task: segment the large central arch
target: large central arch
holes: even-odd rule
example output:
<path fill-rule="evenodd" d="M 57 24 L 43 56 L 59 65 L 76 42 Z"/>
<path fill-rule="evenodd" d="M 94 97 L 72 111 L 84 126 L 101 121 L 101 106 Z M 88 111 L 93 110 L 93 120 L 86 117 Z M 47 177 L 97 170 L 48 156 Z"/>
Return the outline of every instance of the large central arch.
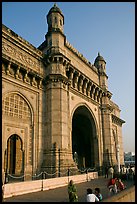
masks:
<path fill-rule="evenodd" d="M 86 168 L 93 168 L 99 163 L 98 160 L 98 150 L 99 152 L 98 146 L 98 142 L 97 133 L 96 129 L 95 122 L 92 115 L 86 106 L 82 105 L 83 106 L 79 106 L 75 111 L 73 115 L 72 122 L 72 148 L 73 158 L 75 162 L 76 162 L 79 169 Z"/>

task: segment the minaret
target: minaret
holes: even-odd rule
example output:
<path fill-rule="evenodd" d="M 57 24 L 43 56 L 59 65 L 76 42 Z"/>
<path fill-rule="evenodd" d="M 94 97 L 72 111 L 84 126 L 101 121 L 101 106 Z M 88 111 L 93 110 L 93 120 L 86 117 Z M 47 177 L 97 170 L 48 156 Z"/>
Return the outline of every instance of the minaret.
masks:
<path fill-rule="evenodd" d="M 100 54 L 98 51 L 98 55 L 95 60 L 94 65 L 96 67 L 97 67 L 99 75 L 99 81 L 100 85 L 102 88 L 107 90 L 108 88 L 107 82 L 108 76 L 106 74 L 106 63 L 104 59 Z"/>

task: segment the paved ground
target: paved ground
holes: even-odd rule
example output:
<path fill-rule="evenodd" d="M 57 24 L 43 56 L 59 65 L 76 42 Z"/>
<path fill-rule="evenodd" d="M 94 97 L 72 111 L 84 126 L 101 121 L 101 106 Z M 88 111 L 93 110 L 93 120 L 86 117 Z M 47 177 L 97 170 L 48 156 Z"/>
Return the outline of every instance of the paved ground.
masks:
<path fill-rule="evenodd" d="M 4 202 L 69 202 L 68 198 L 67 187 L 68 186 L 63 186 L 65 187 L 61 187 L 54 189 L 43 191 L 21 195 L 8 198 L 4 199 Z M 86 193 L 86 189 L 89 188 L 95 189 L 95 187 L 99 187 L 103 196 L 104 199 L 108 197 L 108 191 L 107 187 L 108 179 L 101 177 L 97 178 L 99 179 L 94 179 L 90 181 L 77 184 L 76 185 L 78 193 L 79 201 L 80 202 L 85 202 Z M 133 185 L 133 183 L 132 181 L 128 182 L 125 181 L 124 183 L 129 187 L 129 186 Z"/>

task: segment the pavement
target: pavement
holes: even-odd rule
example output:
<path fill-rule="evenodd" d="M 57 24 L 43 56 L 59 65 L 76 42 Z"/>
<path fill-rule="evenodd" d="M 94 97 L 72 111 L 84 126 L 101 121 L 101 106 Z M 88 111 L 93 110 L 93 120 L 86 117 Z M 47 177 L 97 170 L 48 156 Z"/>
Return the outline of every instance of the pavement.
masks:
<path fill-rule="evenodd" d="M 3 202 L 69 202 L 67 188 L 67 186 L 63 186 L 65 187 L 61 187 L 49 190 L 42 191 L 20 195 L 7 198 L 5 198 Z M 107 186 L 108 180 L 109 180 L 108 178 L 100 177 L 97 179 L 92 179 L 92 180 L 80 183 L 76 183 L 77 193 L 78 194 L 79 202 L 86 202 L 86 190 L 87 188 L 91 188 L 94 191 L 95 188 L 98 187 L 100 188 L 103 199 L 107 198 L 109 193 Z M 124 183 L 127 187 L 133 186 L 134 182 L 132 181 L 124 181 Z"/>

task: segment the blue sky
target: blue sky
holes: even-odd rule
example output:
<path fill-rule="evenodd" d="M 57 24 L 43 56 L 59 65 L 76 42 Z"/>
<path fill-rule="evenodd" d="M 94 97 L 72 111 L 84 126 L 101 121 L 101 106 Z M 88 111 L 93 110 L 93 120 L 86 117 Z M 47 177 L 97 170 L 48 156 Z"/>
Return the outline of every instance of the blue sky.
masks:
<path fill-rule="evenodd" d="M 56 2 L 58 7 L 60 8 L 64 16 L 65 23 L 64 26 L 64 33 L 66 36 L 68 41 L 93 64 L 98 52 L 99 51 L 106 61 L 106 69 L 108 77 L 108 90 L 113 93 L 112 99 L 119 107 L 121 111 L 121 118 L 127 122 L 123 126 L 122 132 L 123 134 L 123 139 L 124 151 L 135 151 L 135 3 L 133 2 Z M 2 2 L 2 23 L 36 47 L 37 47 L 45 40 L 45 36 L 48 27 L 46 19 L 49 9 L 53 6 L 54 2 Z"/>

